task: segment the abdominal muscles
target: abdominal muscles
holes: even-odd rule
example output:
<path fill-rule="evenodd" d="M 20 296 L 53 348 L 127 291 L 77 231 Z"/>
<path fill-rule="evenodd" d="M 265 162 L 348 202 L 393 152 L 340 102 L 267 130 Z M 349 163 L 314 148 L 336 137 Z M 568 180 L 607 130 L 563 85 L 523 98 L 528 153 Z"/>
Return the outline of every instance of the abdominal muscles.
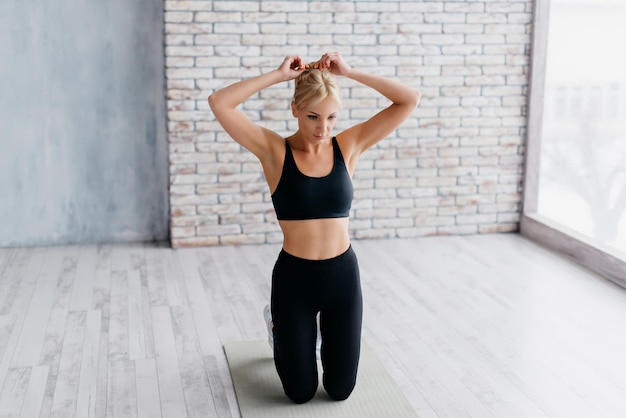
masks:
<path fill-rule="evenodd" d="M 297 257 L 313 260 L 320 260 L 332 258 L 341 254 L 347 250 L 350 244 L 349 234 L 348 229 L 349 219 L 347 218 L 335 218 L 304 220 L 286 221 L 278 221 L 284 236 L 283 249 L 288 253 Z"/>

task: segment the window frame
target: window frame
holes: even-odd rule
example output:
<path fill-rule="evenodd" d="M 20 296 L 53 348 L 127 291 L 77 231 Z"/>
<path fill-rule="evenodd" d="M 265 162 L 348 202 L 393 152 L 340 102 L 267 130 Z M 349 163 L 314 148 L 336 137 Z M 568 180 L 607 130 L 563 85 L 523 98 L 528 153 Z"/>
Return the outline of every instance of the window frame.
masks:
<path fill-rule="evenodd" d="M 626 258 L 615 250 L 599 244 L 581 234 L 538 213 L 538 200 L 541 153 L 541 135 L 542 131 L 548 39 L 550 0 L 535 0 L 533 14 L 533 34 L 531 44 L 531 60 L 528 96 L 528 113 L 522 213 L 520 217 L 520 233 L 527 238 L 540 244 L 563 254 L 584 266 L 623 287 L 626 288 Z"/>

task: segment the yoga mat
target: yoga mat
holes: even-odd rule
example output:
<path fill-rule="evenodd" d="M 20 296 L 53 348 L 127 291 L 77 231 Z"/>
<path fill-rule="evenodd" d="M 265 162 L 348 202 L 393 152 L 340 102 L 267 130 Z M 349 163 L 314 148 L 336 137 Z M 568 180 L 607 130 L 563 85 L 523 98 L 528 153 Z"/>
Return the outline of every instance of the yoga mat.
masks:
<path fill-rule="evenodd" d="M 271 351 L 266 341 L 239 341 L 227 343 L 224 346 L 242 418 L 291 418 L 295 417 L 312 418 L 363 418 L 367 417 L 378 418 L 392 417 L 394 418 L 417 417 L 411 406 L 373 351 L 367 344 L 362 343 L 359 369 L 356 386 L 350 397 L 344 401 L 334 401 L 326 393 L 321 383 L 321 364 L 318 359 L 319 385 L 316 395 L 310 402 L 299 405 L 295 404 L 285 396 L 275 368 Z"/>

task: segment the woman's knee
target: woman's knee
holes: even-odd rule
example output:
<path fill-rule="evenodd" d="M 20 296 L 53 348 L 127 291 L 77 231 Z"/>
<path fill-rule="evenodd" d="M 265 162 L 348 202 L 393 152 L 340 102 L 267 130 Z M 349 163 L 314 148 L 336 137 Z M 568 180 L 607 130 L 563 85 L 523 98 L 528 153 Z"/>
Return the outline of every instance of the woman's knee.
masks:
<path fill-rule="evenodd" d="M 338 401 L 342 401 L 346 400 L 350 396 L 353 391 L 355 384 L 353 383 L 345 385 L 334 385 L 330 383 L 325 383 L 325 389 L 328 394 L 333 400 Z"/>
<path fill-rule="evenodd" d="M 297 404 L 303 404 L 309 402 L 314 397 L 317 390 L 317 384 L 313 385 L 309 385 L 308 387 L 304 387 L 304 385 L 299 385 L 296 387 L 287 388 L 289 387 L 284 387 L 284 390 L 287 397 Z"/>

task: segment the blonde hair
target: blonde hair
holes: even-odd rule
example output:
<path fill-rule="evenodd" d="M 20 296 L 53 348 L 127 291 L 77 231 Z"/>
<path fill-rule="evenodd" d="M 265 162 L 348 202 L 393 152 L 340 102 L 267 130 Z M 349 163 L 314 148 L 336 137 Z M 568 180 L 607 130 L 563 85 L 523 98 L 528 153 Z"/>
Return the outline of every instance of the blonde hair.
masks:
<path fill-rule="evenodd" d="M 340 90 L 335 75 L 325 70 L 313 68 L 313 64 L 310 64 L 310 68 L 302 72 L 295 80 L 295 86 L 293 100 L 295 106 L 299 109 L 307 109 L 315 105 L 328 97 L 333 97 L 341 107 L 341 99 Z"/>

